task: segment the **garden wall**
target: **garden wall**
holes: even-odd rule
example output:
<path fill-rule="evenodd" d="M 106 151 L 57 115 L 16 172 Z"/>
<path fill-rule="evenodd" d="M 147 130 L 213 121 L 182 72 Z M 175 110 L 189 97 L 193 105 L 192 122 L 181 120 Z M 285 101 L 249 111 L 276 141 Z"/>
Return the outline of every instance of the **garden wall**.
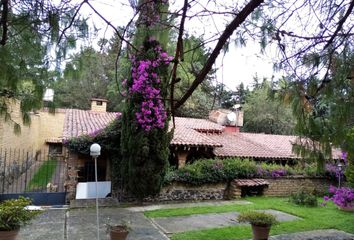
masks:
<path fill-rule="evenodd" d="M 294 176 L 290 177 L 286 177 L 275 179 L 266 179 L 269 183 L 269 187 L 265 189 L 264 194 L 266 196 L 288 196 L 293 193 L 303 189 L 308 192 L 311 192 L 320 194 L 324 194 L 327 192 L 330 185 L 335 185 L 337 184 L 327 179 L 321 178 L 307 178 L 300 176 Z"/>
<path fill-rule="evenodd" d="M 210 184 L 206 184 L 198 186 L 189 185 L 181 183 L 174 182 L 169 185 L 164 187 L 161 191 L 159 196 L 153 200 L 158 201 L 171 201 L 194 200 L 216 200 L 225 199 L 226 194 L 224 193 L 227 189 L 227 183 Z"/>
<path fill-rule="evenodd" d="M 165 201 L 200 200 L 209 200 L 232 199 L 236 199 L 241 197 L 241 189 L 235 185 L 235 180 L 229 184 L 225 183 L 213 184 L 207 184 L 196 186 L 174 182 L 167 186 L 163 187 L 158 198 L 154 201 Z M 265 179 L 269 184 L 269 186 L 264 188 L 263 196 L 288 196 L 292 193 L 299 191 L 301 189 L 312 192 L 319 193 L 326 193 L 330 184 L 336 184 L 324 178 L 311 178 L 300 176 L 292 176 L 288 177 L 284 177 L 273 179 Z"/>

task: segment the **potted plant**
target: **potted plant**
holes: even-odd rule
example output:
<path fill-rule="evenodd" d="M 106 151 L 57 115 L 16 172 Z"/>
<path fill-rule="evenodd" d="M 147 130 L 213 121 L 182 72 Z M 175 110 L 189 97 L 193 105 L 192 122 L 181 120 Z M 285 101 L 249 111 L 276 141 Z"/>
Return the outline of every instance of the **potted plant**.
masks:
<path fill-rule="evenodd" d="M 37 215 L 41 211 L 32 211 L 25 208 L 31 204 L 31 200 L 27 199 L 23 197 L 18 198 L 20 199 L 5 200 L 7 201 L 0 203 L 0 240 L 15 240 L 18 233 L 21 225 L 23 225 L 27 223 Z"/>
<path fill-rule="evenodd" d="M 129 233 L 129 227 L 125 224 L 121 224 L 123 225 L 107 225 L 107 228 L 109 232 L 110 238 L 112 240 L 123 240 L 127 239 L 127 237 Z"/>
<path fill-rule="evenodd" d="M 237 219 L 240 222 L 246 222 L 251 224 L 253 233 L 253 239 L 256 240 L 264 240 L 268 239 L 271 226 L 277 223 L 278 223 L 274 215 L 263 212 L 254 211 L 250 211 L 248 212 L 244 212 L 239 215 Z"/>

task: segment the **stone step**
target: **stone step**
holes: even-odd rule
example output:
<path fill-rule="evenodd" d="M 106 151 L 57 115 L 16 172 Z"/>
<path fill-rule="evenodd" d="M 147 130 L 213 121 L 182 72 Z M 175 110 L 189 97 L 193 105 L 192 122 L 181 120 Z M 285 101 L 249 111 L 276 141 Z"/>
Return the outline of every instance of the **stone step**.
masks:
<path fill-rule="evenodd" d="M 96 199 L 76 199 L 70 201 L 70 208 L 77 208 L 92 207 L 96 206 Z M 101 207 L 114 207 L 119 206 L 119 202 L 118 199 L 109 197 L 108 198 L 104 198 L 98 199 L 98 205 Z"/>

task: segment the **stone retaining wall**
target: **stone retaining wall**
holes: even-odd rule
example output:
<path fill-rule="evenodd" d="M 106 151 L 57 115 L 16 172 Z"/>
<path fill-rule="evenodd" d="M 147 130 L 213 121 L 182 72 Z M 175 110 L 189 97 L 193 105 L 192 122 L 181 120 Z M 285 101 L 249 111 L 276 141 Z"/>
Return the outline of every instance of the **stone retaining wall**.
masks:
<path fill-rule="evenodd" d="M 297 192 L 302 189 L 308 192 L 323 194 L 327 192 L 330 185 L 336 185 L 335 183 L 323 178 L 307 178 L 300 176 L 294 176 L 290 177 L 286 177 L 275 179 L 266 179 L 269 183 L 269 187 L 265 189 L 264 194 L 266 196 L 288 196 L 293 193 Z"/>
<path fill-rule="evenodd" d="M 162 189 L 159 196 L 152 201 L 172 201 L 195 200 L 233 199 L 240 198 L 242 192 L 240 188 L 236 186 L 234 180 L 230 183 L 208 184 L 197 186 L 174 182 Z M 329 185 L 336 184 L 324 178 L 311 178 L 300 176 L 288 176 L 290 177 L 285 177 L 273 179 L 265 179 L 269 182 L 269 186 L 264 188 L 263 195 L 266 196 L 288 196 L 293 193 L 297 192 L 302 189 L 306 191 L 322 194 L 327 192 Z"/>
<path fill-rule="evenodd" d="M 212 184 L 207 184 L 198 186 L 188 185 L 176 182 L 164 187 L 161 191 L 159 196 L 153 200 L 160 201 L 165 201 L 200 200 L 216 200 L 225 199 L 227 194 L 226 193 L 228 188 L 226 183 Z"/>

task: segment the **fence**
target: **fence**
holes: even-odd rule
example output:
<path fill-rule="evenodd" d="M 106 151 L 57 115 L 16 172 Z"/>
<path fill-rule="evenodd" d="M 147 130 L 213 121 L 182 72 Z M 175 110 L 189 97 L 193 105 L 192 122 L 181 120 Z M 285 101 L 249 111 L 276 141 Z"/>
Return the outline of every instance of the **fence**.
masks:
<path fill-rule="evenodd" d="M 27 151 L 16 149 L 0 149 L 0 194 L 3 199 L 6 194 L 10 197 L 13 195 L 24 195 L 27 193 L 44 193 L 65 192 L 64 184 L 66 173 L 66 165 L 63 156 L 58 154 L 54 155 L 46 153 L 43 151 Z"/>

